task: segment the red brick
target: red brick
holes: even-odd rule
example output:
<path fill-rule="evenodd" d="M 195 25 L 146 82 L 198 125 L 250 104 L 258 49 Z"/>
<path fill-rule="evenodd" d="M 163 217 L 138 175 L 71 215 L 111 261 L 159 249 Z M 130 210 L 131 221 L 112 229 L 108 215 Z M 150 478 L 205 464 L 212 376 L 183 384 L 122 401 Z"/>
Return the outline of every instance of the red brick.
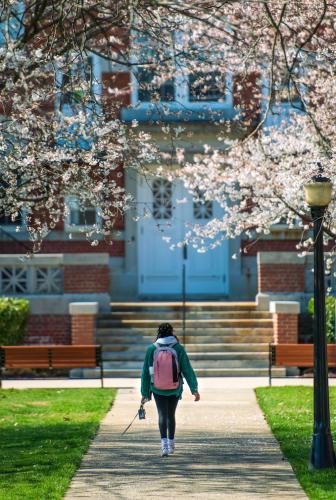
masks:
<path fill-rule="evenodd" d="M 95 333 L 96 315 L 75 315 L 71 316 L 71 338 L 72 344 L 94 344 L 95 340 Z"/>
<path fill-rule="evenodd" d="M 116 240 L 109 244 L 103 240 L 97 247 L 92 246 L 88 241 L 72 241 L 43 241 L 41 249 L 41 253 L 93 253 L 102 252 L 107 253 L 111 256 L 116 257 L 123 257 L 125 253 L 125 242 L 122 240 Z M 7 241 L 0 241 L 0 254 L 19 254 L 26 253 L 27 249 L 33 250 L 33 246 L 30 241 L 19 242 Z"/>
<path fill-rule="evenodd" d="M 248 257 L 252 256 L 256 256 L 258 252 L 272 252 L 276 251 L 291 252 L 297 252 L 296 246 L 299 242 L 299 240 L 278 240 L 274 239 L 274 240 L 268 239 L 270 240 L 266 240 L 250 241 L 242 240 L 241 243 L 242 256 L 246 256 Z"/>
<path fill-rule="evenodd" d="M 71 344 L 71 324 L 69 315 L 51 315 L 47 314 L 45 315 L 31 315 L 28 321 L 24 343 L 27 344 Z"/>
<path fill-rule="evenodd" d="M 109 277 L 109 269 L 107 265 L 68 265 L 64 267 L 64 293 L 108 293 L 110 288 Z"/>
<path fill-rule="evenodd" d="M 260 264 L 258 271 L 258 288 L 260 293 L 271 292 L 304 292 L 304 266 L 300 264 Z"/>
<path fill-rule="evenodd" d="M 298 314 L 278 313 L 280 314 L 273 314 L 273 325 L 274 339 L 274 343 L 279 344 L 289 344 L 293 343 L 294 344 L 298 343 Z"/>

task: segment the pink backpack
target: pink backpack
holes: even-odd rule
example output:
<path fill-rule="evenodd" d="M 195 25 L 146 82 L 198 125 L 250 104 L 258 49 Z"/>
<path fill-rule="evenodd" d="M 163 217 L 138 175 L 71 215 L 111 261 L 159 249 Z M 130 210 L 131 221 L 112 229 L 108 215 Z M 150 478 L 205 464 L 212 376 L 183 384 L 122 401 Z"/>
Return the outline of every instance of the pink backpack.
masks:
<path fill-rule="evenodd" d="M 162 345 L 159 343 L 155 343 L 156 348 L 154 352 L 153 361 L 153 379 L 154 387 L 161 390 L 173 390 L 178 388 L 179 384 L 179 373 L 180 373 L 177 353 L 173 346 L 177 344 L 177 341 L 167 345 Z"/>

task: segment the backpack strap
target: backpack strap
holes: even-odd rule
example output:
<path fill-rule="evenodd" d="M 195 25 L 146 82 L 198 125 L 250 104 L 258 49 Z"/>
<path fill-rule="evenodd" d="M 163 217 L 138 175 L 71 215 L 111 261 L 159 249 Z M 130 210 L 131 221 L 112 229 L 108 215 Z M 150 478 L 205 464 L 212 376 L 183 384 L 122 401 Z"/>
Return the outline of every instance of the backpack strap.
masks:
<path fill-rule="evenodd" d="M 153 344 L 156 348 L 169 347 L 173 347 L 179 343 L 177 340 L 174 341 L 168 344 L 162 344 L 157 341 Z"/>

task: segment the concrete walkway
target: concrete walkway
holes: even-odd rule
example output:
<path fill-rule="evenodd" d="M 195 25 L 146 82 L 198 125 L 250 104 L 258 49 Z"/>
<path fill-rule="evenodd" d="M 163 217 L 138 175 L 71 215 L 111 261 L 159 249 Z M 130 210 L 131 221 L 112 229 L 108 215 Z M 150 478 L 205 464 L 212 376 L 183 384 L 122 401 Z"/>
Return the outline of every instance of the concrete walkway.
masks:
<path fill-rule="evenodd" d="M 210 379 L 203 379 L 200 384 L 201 402 L 195 403 L 187 388 L 177 410 L 176 454 L 162 460 L 159 455 L 160 446 L 155 405 L 152 401 L 146 405 L 147 417 L 144 421 L 137 420 L 126 435 L 121 436 L 122 431 L 134 416 L 139 403 L 139 391 L 135 388 L 120 388 L 115 404 L 104 420 L 98 433 L 71 484 L 65 500 L 82 498 L 99 499 L 151 499 L 156 498 L 233 499 L 237 500 L 290 499 L 300 500 L 307 498 L 298 483 L 288 462 L 284 460 L 276 440 L 272 435 L 257 404 L 253 389 L 230 384 L 230 379 L 217 379 L 210 389 Z"/>
<path fill-rule="evenodd" d="M 101 388 L 100 380 L 94 379 L 45 378 L 43 379 L 6 379 L 1 382 L 4 389 L 21 389 L 44 388 Z M 216 388 L 223 389 L 227 388 L 234 389 L 263 387 L 268 385 L 268 377 L 198 377 L 199 385 L 202 391 Z M 140 378 L 104 378 L 104 387 L 123 388 L 134 388 L 140 390 Z M 272 386 L 297 385 L 313 386 L 313 378 L 292 377 L 276 378 L 272 379 Z M 329 386 L 336 386 L 336 378 L 329 378 Z"/>

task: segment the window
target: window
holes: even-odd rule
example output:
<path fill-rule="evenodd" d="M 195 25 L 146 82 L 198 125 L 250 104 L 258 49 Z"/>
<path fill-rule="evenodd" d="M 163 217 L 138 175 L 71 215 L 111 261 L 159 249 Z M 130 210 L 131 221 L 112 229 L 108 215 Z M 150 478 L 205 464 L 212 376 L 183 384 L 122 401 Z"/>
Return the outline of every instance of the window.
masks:
<path fill-rule="evenodd" d="M 4 215 L 0 216 L 0 225 L 15 226 L 21 226 L 23 221 L 22 220 L 22 216 L 20 212 L 14 219 L 10 216 L 8 215 Z"/>
<path fill-rule="evenodd" d="M 189 101 L 194 102 L 202 102 L 217 101 L 220 99 L 225 99 L 226 87 L 226 83 L 225 76 L 217 71 L 212 72 L 207 74 L 201 72 L 189 75 Z"/>
<path fill-rule="evenodd" d="M 290 103 L 294 103 L 296 104 L 300 102 L 300 95 L 299 95 L 297 87 L 293 84 L 293 82 L 289 80 L 289 77 L 284 77 L 281 82 L 278 89 L 280 101 L 283 103 L 289 102 Z"/>
<path fill-rule="evenodd" d="M 213 202 L 210 200 L 206 200 L 203 192 L 198 189 L 197 189 L 195 193 L 195 197 L 193 203 L 193 215 L 195 219 L 200 220 L 202 219 L 207 220 L 211 219 L 213 216 Z"/>
<path fill-rule="evenodd" d="M 162 219 L 167 220 L 172 218 L 173 207 L 172 202 L 172 183 L 165 179 L 155 179 L 152 184 L 153 202 L 153 219 Z"/>
<path fill-rule="evenodd" d="M 143 67 L 138 67 L 137 77 L 139 86 L 138 91 L 138 97 L 139 101 L 144 102 L 150 102 L 153 100 L 158 100 L 164 102 L 174 101 L 175 97 L 174 79 L 168 80 L 159 86 L 155 84 L 155 75 L 153 71 L 147 68 Z"/>
<path fill-rule="evenodd" d="M 68 214 L 66 218 L 66 222 L 65 226 L 67 231 L 72 232 L 79 232 L 94 228 L 94 226 L 101 226 L 101 218 L 96 207 L 90 206 L 80 206 L 80 205 L 77 199 L 73 197 L 69 197 L 66 201 L 68 208 Z"/>
<path fill-rule="evenodd" d="M 177 55 L 174 59 L 178 70 L 173 78 L 169 73 L 166 81 L 162 81 L 164 75 L 160 73 L 160 60 L 156 64 L 157 53 L 145 39 L 139 38 L 138 46 L 134 48 L 133 60 L 135 64 L 138 60 L 139 65 L 131 76 L 131 105 L 122 109 L 121 117 L 125 121 L 139 120 L 144 122 L 149 121 L 216 121 L 224 119 L 228 120 L 233 118 L 236 112 L 233 107 L 232 76 L 228 74 L 223 74 L 216 70 L 210 70 L 207 74 L 204 70 L 194 74 L 188 74 L 188 68 L 183 66 Z M 169 56 L 171 48 L 167 48 L 167 57 Z"/>
<path fill-rule="evenodd" d="M 88 83 L 92 92 L 92 57 L 88 57 L 74 62 L 71 66 L 71 68 L 68 72 L 61 75 L 61 81 L 60 85 L 61 89 L 61 97 L 60 102 L 61 110 L 64 105 L 68 105 L 72 106 L 80 103 L 84 93 L 81 87 L 83 84 Z"/>
<path fill-rule="evenodd" d="M 23 215 L 20 211 L 17 216 L 13 219 L 12 216 L 3 214 L 0 217 L 0 226 L 2 226 L 5 231 L 8 231 L 13 232 L 19 230 L 16 228 L 22 229 L 24 225 L 24 217 Z"/>
<path fill-rule="evenodd" d="M 93 207 L 89 207 L 83 210 L 81 210 L 78 208 L 72 206 L 70 210 L 70 224 L 80 226 L 92 226 L 96 224 L 97 222 L 97 216 L 96 209 Z"/>

